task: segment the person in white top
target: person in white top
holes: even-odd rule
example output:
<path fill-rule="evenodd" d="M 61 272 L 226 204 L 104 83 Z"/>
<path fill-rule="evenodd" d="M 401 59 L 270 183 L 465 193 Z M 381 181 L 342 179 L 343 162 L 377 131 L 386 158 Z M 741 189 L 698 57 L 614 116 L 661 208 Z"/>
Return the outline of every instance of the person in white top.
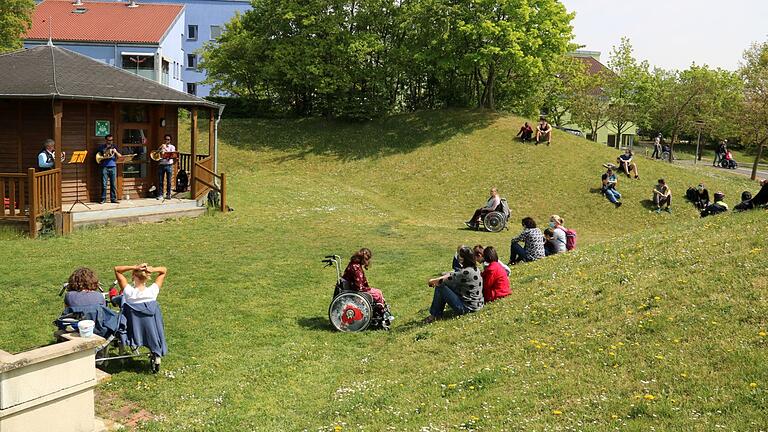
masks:
<path fill-rule="evenodd" d="M 134 304 L 155 301 L 164 282 L 167 271 L 166 267 L 155 267 L 149 266 L 146 262 L 141 264 L 130 266 L 115 266 L 114 270 L 117 281 L 122 293 L 125 302 Z M 124 273 L 131 270 L 132 283 L 129 283 Z M 157 273 L 154 283 L 148 286 L 147 285 L 151 280 L 151 274 Z"/>
<path fill-rule="evenodd" d="M 500 205 L 501 201 L 497 188 L 494 187 L 489 190 L 491 195 L 486 203 L 485 207 L 477 209 L 470 220 L 464 223 L 470 228 L 473 229 L 478 229 L 481 218 L 490 212 L 495 211 L 498 206 Z"/>

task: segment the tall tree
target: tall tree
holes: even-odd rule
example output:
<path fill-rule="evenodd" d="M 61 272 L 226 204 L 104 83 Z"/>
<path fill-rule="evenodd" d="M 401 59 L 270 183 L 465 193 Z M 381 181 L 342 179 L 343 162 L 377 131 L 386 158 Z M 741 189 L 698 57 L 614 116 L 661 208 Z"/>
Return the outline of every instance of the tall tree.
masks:
<path fill-rule="evenodd" d="M 589 131 L 589 136 L 592 141 L 597 141 L 598 130 L 606 126 L 609 120 L 610 110 L 610 100 L 604 90 L 607 83 L 612 79 L 611 72 L 607 71 L 604 71 L 593 74 L 585 74 L 577 76 L 573 83 L 574 89 L 574 97 L 571 105 L 573 112 L 572 117 L 572 121 Z"/>
<path fill-rule="evenodd" d="M 640 90 L 641 85 L 645 82 L 648 72 L 648 63 L 638 63 L 632 54 L 633 48 L 628 38 L 622 38 L 620 44 L 612 48 L 607 67 L 614 73 L 607 77 L 607 81 L 604 87 L 605 94 L 610 102 L 608 117 L 616 132 L 616 148 L 620 147 L 622 143 L 622 137 L 625 132 L 638 122 L 640 111 L 638 107 L 640 100 L 639 96 L 643 94 Z"/>
<path fill-rule="evenodd" d="M 744 142 L 758 146 L 757 156 L 754 162 L 751 178 L 756 179 L 757 169 L 768 139 L 768 42 L 753 44 L 743 55 L 744 61 L 739 71 L 744 83 L 744 102 L 740 121 L 744 126 L 743 131 L 747 133 L 742 137 Z"/>
<path fill-rule="evenodd" d="M 579 94 L 579 86 L 586 78 L 588 72 L 585 63 L 569 55 L 563 55 L 553 62 L 551 72 L 541 80 L 541 90 L 542 110 L 546 112 L 550 122 L 559 127 L 565 126 L 567 114 L 573 113 L 573 107 Z"/>
<path fill-rule="evenodd" d="M 22 36 L 31 26 L 31 16 L 35 6 L 34 0 L 2 0 L 0 3 L 0 52 L 18 49 L 22 47 Z"/>

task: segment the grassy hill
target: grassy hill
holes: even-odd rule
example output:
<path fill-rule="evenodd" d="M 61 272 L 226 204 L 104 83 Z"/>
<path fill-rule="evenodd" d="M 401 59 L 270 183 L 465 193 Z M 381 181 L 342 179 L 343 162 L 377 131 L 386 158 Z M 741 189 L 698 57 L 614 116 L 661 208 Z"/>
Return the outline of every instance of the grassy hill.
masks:
<path fill-rule="evenodd" d="M 0 272 L 0 348 L 14 352 L 50 341 L 50 321 L 61 308 L 56 288 L 75 266 L 88 265 L 107 281 L 113 264 L 146 261 L 171 268 L 161 297 L 171 352 L 157 377 L 129 364 L 100 390 L 112 400 L 98 409 L 107 416 L 121 405 L 148 410 L 151 420 L 139 427 L 147 431 L 336 430 L 538 430 L 764 430 L 768 425 L 768 373 L 765 369 L 768 317 L 764 211 L 702 219 L 682 198 L 686 187 L 704 181 L 712 191 L 723 189 L 732 205 L 742 190 L 757 190 L 756 184 L 721 170 L 680 168 L 662 162 L 639 160 L 641 180 L 620 179 L 625 205 L 617 210 L 596 192 L 603 163 L 616 159 L 616 151 L 557 131 L 551 148 L 517 143 L 512 139 L 523 119 L 472 111 L 442 111 L 400 116 L 364 124 L 333 123 L 322 120 L 230 120 L 222 124 L 222 168 L 229 175 L 234 213 L 190 220 L 82 231 L 68 237 L 37 241 L 6 236 L 0 257 L 9 271 Z M 432 295 L 425 279 L 447 269 L 457 244 L 495 244 L 507 259 L 510 238 L 520 230 L 519 219 L 529 215 L 542 223 L 555 212 L 580 234 L 578 251 L 513 268 L 513 295 L 471 316 L 421 326 Z M 329 252 L 346 256 L 363 245 L 375 251 L 369 281 L 383 290 L 397 319 L 390 333 L 339 334 L 329 330 L 326 314 L 335 275 L 318 261 Z M 490 185 L 509 198 L 513 213 L 510 231 L 494 234 L 465 230 L 462 223 L 485 199 Z M 672 214 L 650 214 L 645 201 L 658 177 L 666 178 L 675 195 Z"/>

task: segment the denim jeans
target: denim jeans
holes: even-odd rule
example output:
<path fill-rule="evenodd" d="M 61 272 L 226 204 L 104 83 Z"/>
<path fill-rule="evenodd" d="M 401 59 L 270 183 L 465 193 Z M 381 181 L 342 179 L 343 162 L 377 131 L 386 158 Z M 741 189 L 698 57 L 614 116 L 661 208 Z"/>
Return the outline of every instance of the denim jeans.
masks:
<path fill-rule="evenodd" d="M 165 194 L 170 197 L 171 191 L 171 182 L 173 170 L 173 165 L 159 165 L 158 172 L 158 183 L 157 196 L 163 196 L 163 184 L 164 176 L 167 180 L 165 190 Z"/>
<path fill-rule="evenodd" d="M 530 256 L 527 250 L 517 242 L 512 242 L 510 250 L 510 258 L 509 262 L 515 263 L 521 261 L 531 261 Z"/>
<path fill-rule="evenodd" d="M 470 312 L 470 311 L 464 304 L 460 297 L 446 285 L 441 284 L 434 288 L 434 293 L 432 303 L 430 307 L 430 314 L 435 317 L 442 317 L 446 303 L 458 314 L 461 315 Z"/>
<path fill-rule="evenodd" d="M 713 162 L 713 166 L 717 166 L 721 162 L 723 158 L 723 154 L 721 153 L 716 152 L 714 158 Z"/>
<path fill-rule="evenodd" d="M 603 191 L 607 198 L 610 202 L 615 204 L 616 203 L 621 199 L 621 195 L 618 191 L 613 188 L 607 188 Z"/>
<path fill-rule="evenodd" d="M 116 167 L 101 167 L 102 181 L 101 201 L 106 201 L 106 194 L 107 182 L 109 179 L 110 201 L 114 202 L 117 201 L 116 190 Z"/>

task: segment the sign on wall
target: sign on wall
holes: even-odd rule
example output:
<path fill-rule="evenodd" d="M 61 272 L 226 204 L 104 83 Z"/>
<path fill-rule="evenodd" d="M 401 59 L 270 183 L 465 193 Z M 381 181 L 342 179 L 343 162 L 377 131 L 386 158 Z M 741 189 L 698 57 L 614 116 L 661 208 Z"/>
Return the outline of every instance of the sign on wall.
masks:
<path fill-rule="evenodd" d="M 110 134 L 110 120 L 95 120 L 95 136 L 99 137 L 103 137 Z"/>

